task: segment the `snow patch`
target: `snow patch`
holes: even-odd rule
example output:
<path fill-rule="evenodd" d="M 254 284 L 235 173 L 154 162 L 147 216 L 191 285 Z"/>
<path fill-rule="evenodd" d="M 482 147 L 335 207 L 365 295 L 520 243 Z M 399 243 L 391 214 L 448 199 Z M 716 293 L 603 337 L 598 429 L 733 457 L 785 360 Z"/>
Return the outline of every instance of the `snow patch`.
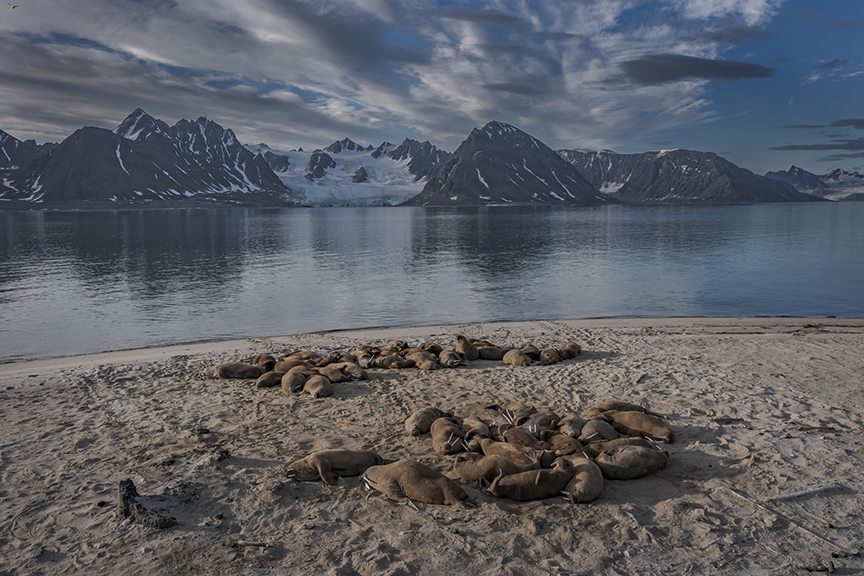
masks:
<path fill-rule="evenodd" d="M 126 169 L 123 163 L 121 156 L 120 149 L 121 145 L 122 144 L 118 143 L 116 151 L 116 156 L 120 165 L 124 172 L 128 175 L 130 175 L 130 173 Z"/>
<path fill-rule="evenodd" d="M 489 189 L 489 186 L 487 182 L 485 181 L 480 172 L 479 169 L 476 169 L 478 178 L 481 183 L 488 189 Z"/>

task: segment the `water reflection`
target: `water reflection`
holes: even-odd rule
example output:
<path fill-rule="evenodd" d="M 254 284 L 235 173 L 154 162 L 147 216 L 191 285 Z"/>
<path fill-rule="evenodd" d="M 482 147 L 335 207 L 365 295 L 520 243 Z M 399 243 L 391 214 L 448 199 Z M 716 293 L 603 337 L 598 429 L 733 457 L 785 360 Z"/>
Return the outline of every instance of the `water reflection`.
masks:
<path fill-rule="evenodd" d="M 0 213 L 0 355 L 4 359 L 85 352 L 205 338 L 295 333 L 328 329 L 510 319 L 680 315 L 864 315 L 860 286 L 863 282 L 864 205 L 775 205 L 771 206 L 539 208 L 529 207 L 127 211 L 80 213 Z"/>

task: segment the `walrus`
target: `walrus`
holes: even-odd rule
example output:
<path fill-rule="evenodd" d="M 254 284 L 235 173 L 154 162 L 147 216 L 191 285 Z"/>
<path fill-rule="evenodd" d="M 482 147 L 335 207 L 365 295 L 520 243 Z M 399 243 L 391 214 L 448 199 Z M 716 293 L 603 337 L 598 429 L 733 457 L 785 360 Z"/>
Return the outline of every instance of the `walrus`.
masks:
<path fill-rule="evenodd" d="M 462 419 L 461 424 L 461 428 L 467 442 L 473 438 L 488 438 L 492 436 L 489 427 L 481 420 L 470 417 Z"/>
<path fill-rule="evenodd" d="M 349 362 L 356 363 L 356 358 L 353 354 L 342 352 L 335 352 L 321 359 L 314 364 L 318 367 L 322 367 L 333 364 Z"/>
<path fill-rule="evenodd" d="M 289 352 L 282 360 L 287 360 L 290 358 L 299 358 L 303 360 L 314 364 L 322 359 L 321 355 L 315 352 L 308 350 L 297 350 Z"/>
<path fill-rule="evenodd" d="M 556 413 L 548 412 L 537 412 L 524 416 L 519 419 L 518 426 L 535 436 L 540 437 L 542 432 L 547 431 L 556 430 L 561 419 Z"/>
<path fill-rule="evenodd" d="M 407 434 L 414 436 L 419 436 L 423 434 L 428 433 L 433 422 L 444 415 L 443 411 L 435 407 L 430 406 L 416 411 L 405 420 L 404 424 Z"/>
<path fill-rule="evenodd" d="M 659 449 L 652 442 L 641 437 L 626 437 L 609 440 L 589 442 L 583 446 L 584 450 L 594 459 L 602 452 L 606 450 L 626 445 L 634 445 L 657 450 Z"/>
<path fill-rule="evenodd" d="M 275 358 L 271 355 L 267 354 L 259 354 L 253 359 L 252 364 L 263 367 L 265 371 L 271 371 L 274 369 L 276 362 Z"/>
<path fill-rule="evenodd" d="M 558 350 L 554 348 L 547 348 L 540 351 L 538 360 L 541 365 L 552 365 L 558 363 L 562 360 L 561 356 Z"/>
<path fill-rule="evenodd" d="M 574 474 L 563 490 L 567 498 L 573 503 L 581 503 L 590 502 L 599 497 L 603 490 L 604 484 L 603 474 L 599 466 L 582 452 L 564 457 L 574 464 Z"/>
<path fill-rule="evenodd" d="M 517 464 L 524 465 L 530 464 L 536 460 L 537 451 L 514 444 L 506 443 L 484 438 L 480 440 L 481 449 L 484 455 L 498 455 L 506 457 Z M 550 464 L 554 460 L 555 456 L 552 452 L 541 452 L 540 462 L 544 467 Z"/>
<path fill-rule="evenodd" d="M 610 440 L 620 437 L 614 428 L 610 421 L 601 417 L 596 417 L 586 422 L 582 429 L 581 434 L 577 439 L 583 442 L 589 442 L 597 440 Z"/>
<path fill-rule="evenodd" d="M 513 349 L 506 352 L 502 358 L 502 362 L 509 365 L 521 367 L 526 367 L 531 365 L 532 361 L 530 357 L 520 350 Z"/>
<path fill-rule="evenodd" d="M 308 378 L 305 383 L 302 391 L 309 394 L 314 398 L 319 398 L 331 396 L 334 391 L 331 381 L 324 376 L 320 375 L 316 375 Z"/>
<path fill-rule="evenodd" d="M 417 368 L 421 370 L 436 370 L 440 368 L 438 361 L 438 357 L 420 348 L 419 351 L 410 352 L 403 357 L 408 360 L 413 361 Z"/>
<path fill-rule="evenodd" d="M 458 453 L 466 450 L 467 446 L 464 440 L 464 434 L 459 423 L 455 418 L 443 416 L 434 421 L 430 428 L 433 450 L 440 455 L 448 455 Z"/>
<path fill-rule="evenodd" d="M 299 356 L 290 356 L 274 364 L 274 371 L 285 373 L 297 366 L 301 366 L 307 369 L 310 369 L 314 367 L 313 363 L 305 360 Z"/>
<path fill-rule="evenodd" d="M 477 346 L 478 354 L 480 359 L 496 361 L 501 361 L 509 349 L 508 349 L 492 345 L 494 346 Z"/>
<path fill-rule="evenodd" d="M 329 365 L 321 366 L 314 369 L 319 374 L 325 377 L 333 383 L 339 383 L 348 382 L 352 379 L 336 367 L 334 363 Z"/>
<path fill-rule="evenodd" d="M 501 472 L 486 490 L 496 496 L 518 501 L 536 500 L 554 497 L 560 494 L 565 488 L 575 472 L 575 464 L 566 458 L 560 457 L 554 461 L 551 469 L 543 469 L 527 471 L 505 476 Z"/>
<path fill-rule="evenodd" d="M 666 467 L 669 456 L 668 452 L 655 448 L 647 448 L 643 446 L 626 445 L 605 450 L 596 457 L 595 461 L 600 468 L 604 476 L 609 479 L 630 479 L 641 478 Z"/>
<path fill-rule="evenodd" d="M 256 388 L 269 388 L 281 385 L 283 374 L 275 371 L 270 371 L 263 374 L 256 380 Z"/>
<path fill-rule="evenodd" d="M 462 481 L 479 481 L 483 479 L 491 483 L 500 473 L 506 476 L 518 473 L 541 468 L 539 457 L 529 465 L 520 465 L 515 463 L 507 457 L 499 455 L 484 455 L 470 452 L 457 455 L 454 463 L 453 470 Z"/>
<path fill-rule="evenodd" d="M 397 354 L 390 354 L 388 355 L 384 355 L 374 358 L 370 364 L 370 367 L 394 369 L 403 369 L 415 367 L 415 363 L 411 360 L 404 358 Z"/>
<path fill-rule="evenodd" d="M 455 335 L 456 343 L 453 349 L 461 354 L 468 361 L 475 361 L 480 357 L 477 349 L 464 335 Z"/>
<path fill-rule="evenodd" d="M 461 354 L 451 349 L 443 350 L 439 353 L 438 361 L 440 365 L 448 368 L 452 368 L 464 364 L 464 359 Z"/>
<path fill-rule="evenodd" d="M 220 379 L 258 379 L 264 372 L 263 367 L 249 364 L 234 362 L 228 362 L 205 368 L 201 373 L 201 377 L 205 378 Z"/>
<path fill-rule="evenodd" d="M 372 354 L 366 353 L 361 352 L 356 355 L 356 362 L 360 367 L 365 369 L 372 367 L 375 358 Z"/>
<path fill-rule="evenodd" d="M 443 351 L 443 347 L 436 343 L 431 341 L 426 341 L 420 344 L 420 348 L 421 348 L 435 355 L 439 355 Z"/>
<path fill-rule="evenodd" d="M 368 372 L 355 362 L 342 362 L 331 364 L 329 367 L 337 369 L 347 376 L 351 380 L 368 380 Z"/>
<path fill-rule="evenodd" d="M 281 385 L 284 392 L 289 393 L 298 393 L 303 391 L 307 377 L 304 373 L 296 371 L 290 371 L 282 375 Z"/>
<path fill-rule="evenodd" d="M 578 343 L 572 342 L 567 342 L 558 349 L 560 356 L 565 360 L 573 359 L 581 354 L 581 348 Z"/>
<path fill-rule="evenodd" d="M 549 446 L 549 450 L 553 451 L 556 455 L 561 456 L 569 455 L 575 453 L 582 453 L 584 449 L 581 443 L 577 439 L 565 434 L 558 432 L 554 432 L 546 437 L 545 441 Z"/>
<path fill-rule="evenodd" d="M 587 421 L 574 413 L 568 413 L 558 422 L 558 431 L 574 438 L 578 438 L 581 434 L 581 431 Z"/>
<path fill-rule="evenodd" d="M 453 411 L 454 416 L 461 418 L 475 418 L 483 422 L 490 427 L 499 423 L 504 423 L 502 409 L 497 405 L 493 404 L 491 405 L 471 405 L 458 408 Z"/>
<path fill-rule="evenodd" d="M 586 412 L 586 418 L 591 418 L 608 411 L 637 411 L 668 420 L 668 417 L 654 412 L 640 405 L 616 400 L 608 400 L 600 403 L 589 408 Z"/>
<path fill-rule="evenodd" d="M 505 431 L 503 435 L 508 443 L 536 450 L 547 450 L 551 448 L 551 445 L 543 441 L 538 440 L 536 437 L 521 428 L 515 427 L 511 427 Z"/>
<path fill-rule="evenodd" d="M 625 435 L 632 436 L 636 435 L 655 440 L 662 440 L 667 443 L 673 443 L 675 439 L 674 431 L 659 418 L 650 414 L 639 411 L 619 411 L 611 410 L 603 413 L 604 416 L 612 419 L 613 425 L 618 432 Z"/>
<path fill-rule="evenodd" d="M 526 355 L 533 361 L 538 361 L 540 357 L 540 350 L 533 345 L 529 343 L 520 350 Z"/>
<path fill-rule="evenodd" d="M 315 481 L 320 479 L 329 484 L 335 484 L 337 477 L 348 477 L 363 474 L 369 467 L 383 464 L 383 458 L 375 452 L 367 451 L 337 450 L 322 450 L 309 455 L 290 464 L 284 471 L 284 477 L 301 481 Z"/>
<path fill-rule="evenodd" d="M 402 460 L 391 464 L 372 466 L 363 473 L 363 479 L 367 488 L 379 491 L 388 499 L 399 500 L 406 498 L 415 501 L 430 504 L 450 505 L 462 508 L 473 507 L 477 504 L 470 499 L 464 489 L 455 481 L 432 469 L 417 462 L 409 460 Z"/>

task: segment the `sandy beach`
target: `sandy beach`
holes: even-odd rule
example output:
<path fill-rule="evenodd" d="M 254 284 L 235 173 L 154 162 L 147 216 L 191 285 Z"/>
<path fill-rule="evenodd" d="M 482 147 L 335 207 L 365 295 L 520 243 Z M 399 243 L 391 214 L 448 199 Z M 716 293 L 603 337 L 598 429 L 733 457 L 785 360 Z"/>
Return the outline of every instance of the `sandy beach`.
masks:
<path fill-rule="evenodd" d="M 296 336 L 194 344 L 0 365 L 0 575 L 68 574 L 409 575 L 731 574 L 864 573 L 864 319 L 788 318 L 703 319 L 677 318 L 519 322 L 318 333 Z M 587 504 L 573 504 L 561 497 L 525 502 L 496 498 L 475 484 L 460 482 L 478 506 L 470 509 L 428 504 L 404 505 L 367 491 L 359 477 L 342 478 L 334 485 L 285 479 L 282 473 L 288 463 L 321 449 L 374 450 L 389 462 L 409 457 L 452 477 L 453 457 L 433 453 L 429 437 L 407 436 L 402 422 L 415 410 L 430 405 L 449 410 L 465 405 L 521 402 L 562 413 L 577 412 L 608 399 L 625 400 L 669 416 L 677 441 L 661 446 L 671 454 L 667 468 L 636 480 L 607 480 L 600 498 Z M 415 345 L 428 339 L 452 347 L 455 333 L 518 348 L 530 342 L 540 348 L 575 341 L 584 349 L 579 357 L 549 366 L 514 367 L 485 359 L 438 371 L 371 369 L 369 380 L 335 384 L 335 394 L 327 399 L 256 387 L 253 380 L 204 380 L 200 370 L 218 363 L 303 349 L 326 353 L 403 340 Z M 146 527 L 118 513 L 118 482 L 132 479 L 144 509 L 177 520 L 171 528 Z"/>

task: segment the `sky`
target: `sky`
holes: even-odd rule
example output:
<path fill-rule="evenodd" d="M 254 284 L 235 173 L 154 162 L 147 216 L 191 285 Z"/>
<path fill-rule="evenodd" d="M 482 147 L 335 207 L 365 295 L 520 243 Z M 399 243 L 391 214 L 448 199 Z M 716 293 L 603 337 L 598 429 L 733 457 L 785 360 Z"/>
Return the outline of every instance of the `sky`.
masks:
<path fill-rule="evenodd" d="M 204 116 L 235 132 L 244 144 L 266 143 L 275 149 L 317 148 L 346 137 L 363 144 L 398 143 L 405 137 L 426 140 L 452 153 L 472 129 L 495 119 L 519 127 L 554 148 L 610 149 L 623 154 L 673 148 L 711 151 L 757 173 L 798 166 L 820 175 L 834 168 L 864 170 L 864 0 L 478 0 L 20 0 L 0 6 L 0 128 L 21 140 L 60 141 L 84 125 L 113 129 L 137 107 L 170 124 Z"/>

